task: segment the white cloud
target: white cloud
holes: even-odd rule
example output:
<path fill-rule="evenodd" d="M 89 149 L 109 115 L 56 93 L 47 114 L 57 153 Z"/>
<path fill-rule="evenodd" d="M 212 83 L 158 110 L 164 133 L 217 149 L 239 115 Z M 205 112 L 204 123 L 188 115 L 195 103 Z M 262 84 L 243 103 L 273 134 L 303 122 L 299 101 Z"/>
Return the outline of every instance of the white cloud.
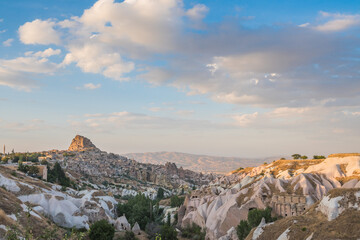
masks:
<path fill-rule="evenodd" d="M 307 22 L 308 23 L 301 24 L 297 26 L 301 27 L 305 28 L 303 27 L 307 27 L 311 24 Z"/>
<path fill-rule="evenodd" d="M 42 44 L 46 45 L 51 44 L 59 44 L 61 43 L 60 36 L 59 32 L 54 29 L 54 28 L 56 24 L 55 22 L 51 20 L 47 20 L 43 21 L 38 19 L 34 20 L 35 21 L 25 23 L 25 24 L 19 27 L 19 36 L 21 41 L 25 44 Z"/>
<path fill-rule="evenodd" d="M 245 95 L 238 95 L 237 93 L 233 92 L 229 93 L 221 93 L 213 96 L 213 100 L 217 101 L 218 102 L 230 103 L 239 104 L 250 104 L 261 100 L 259 96 L 251 95 L 243 94 Z"/>
<path fill-rule="evenodd" d="M 286 107 L 282 107 L 280 108 L 276 108 L 269 113 L 269 114 L 271 117 L 282 118 L 287 118 L 292 117 L 296 115 L 300 115 L 309 111 L 311 109 L 309 108 L 294 108 Z"/>
<path fill-rule="evenodd" d="M 25 121 L 17 122 L 11 121 L 7 121 L 0 119 L 0 129 L 3 131 L 8 131 L 23 132 L 27 132 L 36 130 L 45 129 L 47 126 L 43 120 L 39 119 L 33 119 Z"/>
<path fill-rule="evenodd" d="M 151 68 L 145 73 L 140 75 L 139 77 L 150 83 L 154 85 L 160 85 L 165 83 L 171 79 L 172 78 L 171 73 L 170 73 L 164 69 L 156 68 Z"/>
<path fill-rule="evenodd" d="M 162 108 L 158 107 L 152 107 L 148 109 L 149 111 L 154 112 L 158 112 L 162 110 Z"/>
<path fill-rule="evenodd" d="M 0 85 L 6 86 L 20 90 L 27 91 L 31 91 L 31 89 L 38 87 L 38 82 L 34 80 L 35 76 L 46 74 L 51 75 L 58 69 L 58 65 L 50 61 L 46 58 L 41 57 L 40 58 L 41 54 L 35 54 L 27 52 L 25 57 L 20 57 L 13 59 L 0 59 Z M 42 51 L 37 53 L 43 53 Z"/>
<path fill-rule="evenodd" d="M 193 110 L 178 110 L 176 113 L 177 115 L 182 116 L 188 116 L 193 115 L 195 111 Z"/>
<path fill-rule="evenodd" d="M 207 64 L 206 66 L 209 70 L 212 75 L 214 75 L 219 68 L 217 63 L 210 63 L 212 64 Z"/>
<path fill-rule="evenodd" d="M 76 61 L 76 65 L 81 68 L 84 72 L 95 73 L 101 73 L 105 76 L 117 80 L 126 80 L 123 75 L 132 71 L 135 67 L 134 62 L 127 62 L 123 61 L 119 53 L 114 52 L 109 49 L 104 45 L 100 44 L 89 43 L 82 46 L 74 46 L 76 45 L 70 47 L 70 53 L 67 54 L 63 62 L 63 65 L 68 65 Z"/>
<path fill-rule="evenodd" d="M 360 116 L 360 112 L 355 112 L 343 111 L 344 115 L 356 116 Z"/>
<path fill-rule="evenodd" d="M 14 40 L 14 39 L 11 38 L 6 40 L 3 42 L 3 44 L 5 47 L 9 47 L 13 45 L 12 44 Z"/>
<path fill-rule="evenodd" d="M 186 16 L 187 16 L 191 19 L 197 21 L 201 20 L 205 17 L 209 10 L 209 9 L 206 5 L 202 4 L 196 4 L 194 7 L 186 11 Z"/>
<path fill-rule="evenodd" d="M 25 53 L 25 56 L 32 56 L 42 58 L 47 58 L 55 55 L 59 55 L 61 52 L 61 50 L 59 49 L 55 49 L 55 50 L 51 48 L 49 48 L 43 51 L 33 52 L 32 51 L 28 52 Z"/>
<path fill-rule="evenodd" d="M 0 66 L 0 84 L 1 86 L 5 86 L 19 90 L 28 92 L 32 89 L 38 87 L 38 83 L 30 78 L 29 77 L 28 75 L 23 73 L 9 70 L 4 68 Z"/>
<path fill-rule="evenodd" d="M 0 66 L 2 66 L 12 71 L 19 72 L 50 74 L 56 71 L 57 67 L 57 65 L 53 63 L 48 61 L 49 60 L 45 58 L 27 57 L 19 57 L 17 58 L 8 60 L 0 59 Z"/>
<path fill-rule="evenodd" d="M 162 117 L 158 117 L 144 114 L 134 113 L 126 111 L 120 112 L 115 112 L 107 114 L 87 114 L 83 117 L 79 117 L 75 119 L 70 120 L 69 123 L 74 127 L 78 129 L 82 128 L 89 129 L 100 132 L 112 132 L 118 129 L 173 129 L 196 129 L 205 128 L 213 125 L 211 122 L 199 120 L 189 120 L 172 118 Z"/>
<path fill-rule="evenodd" d="M 209 9 L 204 5 L 198 4 L 189 9 L 179 0 L 127 0 L 120 2 L 112 0 L 99 0 L 82 14 L 59 22 L 52 20 L 37 20 L 25 24 L 19 29 L 20 37 L 28 35 L 20 32 L 27 28 L 37 29 L 40 25 L 56 32 L 56 42 L 60 42 L 66 53 L 62 66 L 76 64 L 83 72 L 101 74 L 109 78 L 121 81 L 134 80 L 143 80 L 156 85 L 166 85 L 175 87 L 189 95 L 204 94 L 215 101 L 235 104 L 277 108 L 286 107 L 304 107 L 313 105 L 330 98 L 337 98 L 337 104 L 342 101 L 356 103 L 350 99 L 357 94 L 358 82 L 358 68 L 354 62 L 349 64 L 350 59 L 356 58 L 356 49 L 358 40 L 355 34 L 345 37 L 334 34 L 328 34 L 323 31 L 314 31 L 314 27 L 327 30 L 348 28 L 358 23 L 358 15 L 323 13 L 320 20 L 327 20 L 322 24 L 306 23 L 299 26 L 293 25 L 249 29 L 245 26 L 239 27 L 227 22 L 216 24 L 207 23 L 200 35 L 197 31 L 192 31 L 195 20 L 205 25 L 203 19 Z M 346 24 L 339 24 L 338 20 L 349 22 Z"/>
<path fill-rule="evenodd" d="M 320 31 L 329 32 L 341 31 L 356 26 L 360 26 L 360 16 L 359 14 L 349 15 L 336 13 L 320 12 L 321 15 L 325 18 L 329 18 L 331 19 L 323 24 L 321 24 L 316 26 L 315 29 Z"/>
<path fill-rule="evenodd" d="M 84 84 L 83 87 L 84 89 L 93 90 L 97 89 L 101 87 L 101 84 L 86 83 L 88 84 Z"/>
<path fill-rule="evenodd" d="M 236 125 L 242 126 L 240 127 L 245 127 L 254 122 L 257 118 L 259 114 L 257 113 L 259 112 L 255 112 L 251 114 L 245 114 L 237 115 L 233 116 L 234 121 L 235 119 Z"/>

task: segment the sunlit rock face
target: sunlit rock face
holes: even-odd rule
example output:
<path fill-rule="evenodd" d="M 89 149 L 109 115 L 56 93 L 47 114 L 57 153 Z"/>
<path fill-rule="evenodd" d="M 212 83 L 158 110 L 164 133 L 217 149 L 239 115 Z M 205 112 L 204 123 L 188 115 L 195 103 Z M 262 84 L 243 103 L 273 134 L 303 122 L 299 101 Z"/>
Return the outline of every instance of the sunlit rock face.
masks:
<path fill-rule="evenodd" d="M 87 138 L 79 135 L 76 135 L 74 139 L 72 141 L 68 149 L 68 151 L 80 151 L 95 150 L 97 149 L 95 145 Z"/>

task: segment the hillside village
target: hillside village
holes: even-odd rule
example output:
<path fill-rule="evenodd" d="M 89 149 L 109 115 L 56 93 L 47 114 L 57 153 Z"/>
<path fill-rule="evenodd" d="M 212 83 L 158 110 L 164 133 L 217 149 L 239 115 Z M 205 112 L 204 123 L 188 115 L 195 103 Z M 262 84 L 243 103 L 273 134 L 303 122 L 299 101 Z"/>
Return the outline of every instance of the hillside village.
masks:
<path fill-rule="evenodd" d="M 360 218 L 359 206 L 360 186 L 360 154 L 332 154 L 328 158 L 310 159 L 278 160 L 255 167 L 240 168 L 226 175 L 202 174 L 179 168 L 173 163 L 162 165 L 140 163 L 122 156 L 101 151 L 87 137 L 75 136 L 68 150 L 52 150 L 39 153 L 38 162 L 28 162 L 8 163 L 0 165 L 0 181 L 2 201 L 0 216 L 0 237 L 8 239 L 10 233 L 20 237 L 29 232 L 27 227 L 38 229 L 34 223 L 39 224 L 45 229 L 54 229 L 53 239 L 61 239 L 60 235 L 72 228 L 84 230 L 75 234 L 91 232 L 91 227 L 102 220 L 114 227 L 116 237 L 122 237 L 131 232 L 141 239 L 155 239 L 156 234 L 163 234 L 163 239 L 190 239 L 197 236 L 201 239 L 216 239 L 227 240 L 250 239 L 350 239 L 360 236 L 360 232 L 351 231 L 347 234 L 334 231 L 323 236 L 324 227 L 311 227 L 305 224 L 312 221 L 308 216 L 319 216 L 319 221 L 330 226 L 332 222 L 344 224 L 340 219 L 352 217 L 354 219 Z M 21 171 L 20 166 L 36 166 L 39 170 L 35 176 L 25 171 Z M 132 207 L 139 203 L 141 207 L 141 218 L 134 218 Z M 256 211 L 258 216 L 254 222 L 248 222 Z M 39 229 L 31 233 L 35 236 L 42 235 Z M 359 222 L 354 221 L 352 225 L 360 227 Z M 60 174 L 65 180 L 59 181 Z M 299 232 L 300 225 L 303 230 Z"/>

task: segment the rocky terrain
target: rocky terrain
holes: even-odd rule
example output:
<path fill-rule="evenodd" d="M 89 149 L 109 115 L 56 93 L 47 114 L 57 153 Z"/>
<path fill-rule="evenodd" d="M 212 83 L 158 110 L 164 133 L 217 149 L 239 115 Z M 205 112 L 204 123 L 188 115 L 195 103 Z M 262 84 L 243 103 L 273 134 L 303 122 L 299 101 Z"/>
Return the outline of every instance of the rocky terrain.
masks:
<path fill-rule="evenodd" d="M 175 152 L 148 152 L 146 153 L 133 153 L 123 154 L 127 157 L 135 160 L 142 163 L 159 164 L 164 164 L 167 162 L 173 162 L 177 164 L 177 165 L 186 169 L 192 169 L 193 171 L 207 173 L 214 173 L 225 174 L 240 166 L 245 167 L 252 167 L 257 166 L 271 159 L 255 158 L 244 158 L 226 157 L 222 157 L 202 155 L 198 155 L 185 153 Z"/>
<path fill-rule="evenodd" d="M 34 237 L 39 237 L 47 231 L 54 229 L 60 234 L 65 231 L 58 227 L 72 228 L 71 227 L 88 229 L 90 224 L 95 221 L 102 219 L 106 219 L 110 222 L 114 222 L 116 218 L 115 213 L 115 208 L 117 201 L 112 197 L 107 195 L 100 191 L 92 190 L 77 191 L 70 188 L 66 191 L 60 191 L 61 186 L 45 182 L 38 179 L 29 177 L 19 172 L 15 174 L 9 169 L 4 167 L 0 167 L 0 194 L 1 198 L 0 205 L 0 239 L 3 239 L 7 233 L 13 229 L 17 229 L 16 231 L 19 237 L 26 234 L 27 229 L 31 229 L 31 232 Z"/>
<path fill-rule="evenodd" d="M 327 216 L 339 216 L 347 211 L 335 210 L 325 204 L 333 201 L 327 195 L 331 189 L 360 188 L 360 157 L 355 155 L 336 156 L 325 159 L 313 160 L 280 160 L 252 168 L 240 169 L 227 176 L 220 177 L 198 190 L 192 192 L 178 212 L 179 219 L 178 224 L 183 227 L 193 222 L 206 229 L 208 239 L 233 239 L 234 228 L 238 225 L 241 220 L 246 220 L 249 210 L 254 208 L 263 209 L 268 206 L 272 207 L 274 215 L 281 216 L 285 219 L 297 216 L 305 216 L 315 203 L 320 202 L 319 208 L 325 219 L 333 220 Z M 359 202 L 357 198 L 351 197 L 356 210 Z M 286 234 L 291 234 L 292 228 Z M 263 239 L 278 239 L 272 237 Z M 302 238 L 288 238 L 292 239 L 304 239 Z"/>
<path fill-rule="evenodd" d="M 59 235 L 63 234 L 66 228 L 88 229 L 91 224 L 103 218 L 113 224 L 119 231 L 134 228 L 139 231 L 138 225 L 131 226 L 124 216 L 117 216 L 115 209 L 119 202 L 126 201 L 125 197 L 134 196 L 141 193 L 154 200 L 159 188 L 163 188 L 165 197 L 181 193 L 188 194 L 180 208 L 165 207 L 163 221 L 167 220 L 168 213 L 172 223 L 177 215 L 176 225 L 179 231 L 194 223 L 206 231 L 206 240 L 238 240 L 236 229 L 241 220 L 247 220 L 248 214 L 252 209 L 264 209 L 271 206 L 272 215 L 280 219 L 272 223 L 266 223 L 264 219 L 256 228 L 252 229 L 246 239 L 355 239 L 360 238 L 360 154 L 333 154 L 325 159 L 293 160 L 279 160 L 253 167 L 240 168 L 225 175 L 203 174 L 177 167 L 175 163 L 168 162 L 163 165 L 143 163 L 118 155 L 101 151 L 87 138 L 77 135 L 73 140 L 68 150 L 56 150 L 41 152 L 41 159 L 47 161 L 50 166 L 60 164 L 71 181 L 71 187 L 66 188 L 27 175 L 15 170 L 15 166 L 10 164 L 0 165 L 0 239 L 13 232 L 22 237 L 28 234 L 38 237 L 53 230 Z"/>
<path fill-rule="evenodd" d="M 168 162 L 163 165 L 150 164 L 140 163 L 134 160 L 116 154 L 104 152 L 100 150 L 88 139 L 82 136 L 77 135 L 72 141 L 68 151 L 60 151 L 56 150 L 45 152 L 46 156 L 53 161 L 59 161 L 64 168 L 71 174 L 81 176 L 83 180 L 89 181 L 97 185 L 101 185 L 105 182 L 117 185 L 123 184 L 124 185 L 131 184 L 133 190 L 138 190 L 150 187 L 162 186 L 170 190 L 182 188 L 190 188 L 193 186 L 199 186 L 208 183 L 215 178 L 213 175 L 205 175 L 200 173 L 177 167 L 175 163 Z M 115 190 L 113 194 L 122 194 L 123 190 L 121 188 L 121 192 Z"/>
<path fill-rule="evenodd" d="M 360 199 L 360 188 L 339 188 L 330 190 L 328 194 L 322 198 L 322 200 L 313 205 L 310 209 L 303 214 L 298 216 L 285 218 L 281 219 L 270 224 L 262 223 L 255 229 L 250 234 L 246 239 L 248 240 L 255 239 L 261 240 L 274 239 L 292 239 L 297 240 L 304 239 L 308 240 L 315 239 L 323 240 L 334 239 L 359 239 L 360 235 L 360 209 L 359 205 Z"/>
<path fill-rule="evenodd" d="M 76 135 L 74 139 L 72 141 L 68 149 L 68 151 L 83 151 L 94 150 L 98 150 L 94 144 L 87 138 L 79 135 Z"/>

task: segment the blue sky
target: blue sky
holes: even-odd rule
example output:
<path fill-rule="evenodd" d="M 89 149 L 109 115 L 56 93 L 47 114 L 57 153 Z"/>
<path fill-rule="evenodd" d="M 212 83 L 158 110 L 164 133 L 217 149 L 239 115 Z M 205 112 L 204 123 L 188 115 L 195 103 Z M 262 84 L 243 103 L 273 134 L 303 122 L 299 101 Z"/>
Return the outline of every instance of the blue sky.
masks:
<path fill-rule="evenodd" d="M 154 151 L 177 151 L 228 156 L 259 157 L 290 154 L 297 152 L 311 155 L 358 151 L 360 107 L 359 50 L 360 2 L 356 1 L 189 1 L 172 0 L 82 1 L 12 1 L 2 0 L 0 6 L 0 142 L 18 151 L 36 151 L 56 148 L 66 149 L 75 133 L 87 136 L 103 150 L 119 153 Z"/>

